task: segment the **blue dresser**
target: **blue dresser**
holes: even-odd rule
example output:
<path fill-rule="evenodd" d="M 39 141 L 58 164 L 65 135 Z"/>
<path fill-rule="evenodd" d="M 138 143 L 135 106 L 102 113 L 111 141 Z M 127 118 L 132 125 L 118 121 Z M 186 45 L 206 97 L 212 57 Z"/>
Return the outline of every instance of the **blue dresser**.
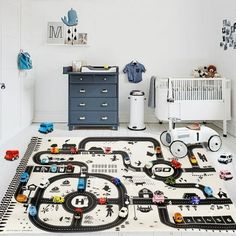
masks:
<path fill-rule="evenodd" d="M 77 127 L 79 128 L 82 127 L 107 127 L 117 131 L 119 124 L 119 115 L 118 111 L 119 107 L 118 105 L 119 99 L 119 69 L 120 68 L 116 67 L 116 72 L 109 73 L 107 72 L 72 72 L 72 67 L 63 67 L 63 74 L 68 74 L 69 79 L 68 86 L 69 90 L 68 97 L 69 106 L 68 117 L 68 122 L 69 130 L 72 130 Z"/>

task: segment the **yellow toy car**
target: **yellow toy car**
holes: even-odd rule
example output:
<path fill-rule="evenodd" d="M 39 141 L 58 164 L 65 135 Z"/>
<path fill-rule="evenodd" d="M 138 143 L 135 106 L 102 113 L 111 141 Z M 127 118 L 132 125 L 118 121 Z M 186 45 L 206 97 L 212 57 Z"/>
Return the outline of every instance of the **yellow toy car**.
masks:
<path fill-rule="evenodd" d="M 177 212 L 173 215 L 175 216 L 173 217 L 175 222 L 178 223 L 182 223 L 183 222 L 183 218 L 181 213 Z"/>
<path fill-rule="evenodd" d="M 16 197 L 17 202 L 22 203 L 26 203 L 28 200 L 27 196 L 23 194 L 18 194 Z"/>
<path fill-rule="evenodd" d="M 197 164 L 198 163 L 196 157 L 195 156 L 191 156 L 190 158 L 190 162 L 193 164 Z"/>
<path fill-rule="evenodd" d="M 53 196 L 53 203 L 64 203 L 65 200 L 64 197 L 58 196 Z"/>

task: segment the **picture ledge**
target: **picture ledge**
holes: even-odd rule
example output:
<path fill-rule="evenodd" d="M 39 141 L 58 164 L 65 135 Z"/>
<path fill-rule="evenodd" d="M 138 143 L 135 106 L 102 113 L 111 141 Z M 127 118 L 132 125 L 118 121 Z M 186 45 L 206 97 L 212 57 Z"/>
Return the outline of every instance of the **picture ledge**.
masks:
<path fill-rule="evenodd" d="M 76 47 L 90 47 L 90 45 L 86 44 L 87 45 L 79 44 L 73 44 L 75 45 L 69 44 L 54 44 L 46 43 L 46 45 L 53 46 L 61 46 Z"/>

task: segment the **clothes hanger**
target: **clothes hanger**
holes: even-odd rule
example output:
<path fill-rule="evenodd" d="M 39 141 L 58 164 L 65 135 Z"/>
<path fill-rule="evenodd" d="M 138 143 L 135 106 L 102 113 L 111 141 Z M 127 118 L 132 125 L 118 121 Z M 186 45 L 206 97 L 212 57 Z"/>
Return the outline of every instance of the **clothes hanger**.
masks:
<path fill-rule="evenodd" d="M 137 60 L 132 60 L 132 64 L 136 65 L 137 64 Z"/>

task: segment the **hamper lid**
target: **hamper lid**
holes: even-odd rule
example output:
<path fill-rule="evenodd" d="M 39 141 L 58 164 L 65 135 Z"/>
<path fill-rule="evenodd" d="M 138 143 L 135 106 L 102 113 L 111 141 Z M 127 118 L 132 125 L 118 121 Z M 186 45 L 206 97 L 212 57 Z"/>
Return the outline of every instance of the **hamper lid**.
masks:
<path fill-rule="evenodd" d="M 140 90 L 132 90 L 130 93 L 130 95 L 135 96 L 143 96 L 146 94 L 142 91 Z"/>

